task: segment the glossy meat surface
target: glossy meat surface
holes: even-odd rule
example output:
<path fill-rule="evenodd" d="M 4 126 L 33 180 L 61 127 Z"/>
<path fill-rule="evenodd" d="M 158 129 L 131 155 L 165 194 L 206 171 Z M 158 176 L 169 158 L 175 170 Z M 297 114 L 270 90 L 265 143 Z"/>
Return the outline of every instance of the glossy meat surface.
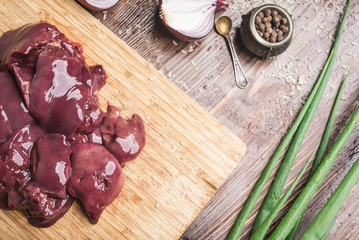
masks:
<path fill-rule="evenodd" d="M 120 163 L 123 163 L 135 159 L 144 147 L 145 143 L 145 128 L 142 120 L 139 115 L 135 114 L 132 119 L 126 120 L 120 116 L 120 110 L 113 106 L 108 106 L 107 115 L 104 119 L 100 127 L 100 131 L 102 135 L 103 139 L 103 143 L 106 148 L 115 156 Z"/>
<path fill-rule="evenodd" d="M 62 190 L 57 185 L 56 176 L 69 176 L 69 167 L 63 169 L 62 164 L 58 159 L 63 160 L 64 154 L 70 167 L 69 163 L 70 148 L 65 144 L 63 135 L 45 135 L 41 128 L 37 126 L 28 126 L 12 132 L 4 142 L 0 146 L 1 161 L 0 166 L 0 194 L 1 198 L 0 207 L 4 209 L 22 209 L 27 213 L 29 222 L 33 225 L 39 227 L 47 227 L 53 224 L 67 212 L 73 202 L 73 198 L 68 195 L 65 188 L 66 182 L 62 185 Z M 52 198 L 50 195 L 62 198 Z M 65 145 L 68 149 L 61 149 Z M 56 163 L 61 163 L 58 168 Z M 32 171 L 30 171 L 30 165 L 32 165 Z M 52 166 L 56 169 L 51 171 Z"/>
<path fill-rule="evenodd" d="M 58 221 L 70 208 L 74 200 L 70 195 L 66 194 L 66 197 L 62 199 L 52 198 L 48 195 L 44 193 L 38 188 L 34 187 L 31 183 L 21 190 L 21 193 L 25 200 L 26 205 L 22 207 L 28 216 L 28 222 L 32 225 L 36 227 L 49 227 Z"/>
<path fill-rule="evenodd" d="M 17 87 L 14 77 L 7 71 L 5 72 L 0 72 L 0 105 L 1 105 L 0 109 L 1 113 L 0 120 L 0 126 L 5 124 L 5 125 L 10 125 L 10 130 L 13 130 L 21 128 L 27 125 L 34 125 L 35 122 L 29 112 L 24 103 L 22 96 Z M 0 142 L 4 139 L 0 137 Z M 0 132 L 4 131 L 3 128 Z"/>
<path fill-rule="evenodd" d="M 38 138 L 44 134 L 41 128 L 37 126 L 27 126 L 21 129 L 13 131 L 0 145 L 0 195 L 7 196 L 10 191 L 14 193 L 8 198 L 15 197 L 9 200 L 9 208 L 16 209 L 21 199 L 18 198 L 18 195 L 14 195 L 22 185 L 26 185 L 30 178 L 30 156 L 34 143 Z"/>
<path fill-rule="evenodd" d="M 71 150 L 65 136 L 60 134 L 45 134 L 37 140 L 32 151 L 31 159 L 32 165 L 31 167 L 34 186 L 39 188 L 42 192 L 47 194 L 51 197 L 60 198 L 64 199 L 67 195 L 66 190 L 66 184 L 70 175 L 71 167 L 70 158 Z"/>
<path fill-rule="evenodd" d="M 18 182 L 19 182 L 29 174 L 30 160 L 30 154 L 34 144 L 34 142 L 45 133 L 37 126 L 27 126 L 23 128 L 12 132 L 0 145 L 0 156 L 2 161 L 0 163 L 0 180 L 3 185 L 7 191 L 15 187 Z"/>
<path fill-rule="evenodd" d="M 1 142 L 6 138 L 8 134 L 11 130 L 11 129 L 10 120 L 9 122 L 8 117 L 4 109 L 3 105 L 0 104 L 0 142 Z"/>
<path fill-rule="evenodd" d="M 49 43 L 52 42 L 65 39 L 65 36 L 54 26 L 48 23 L 42 22 L 43 23 L 32 24 L 28 24 L 21 27 L 17 29 L 9 31 L 3 34 L 0 39 L 0 64 L 5 65 L 9 68 L 14 65 L 17 65 L 23 68 L 28 67 L 34 67 L 34 64 L 41 49 Z"/>
<path fill-rule="evenodd" d="M 67 187 L 69 192 L 73 197 L 78 198 L 82 202 L 89 217 L 92 223 L 97 223 L 104 208 L 112 202 L 119 194 L 124 184 L 124 178 L 121 167 L 113 155 L 106 150 L 102 145 L 93 143 L 80 143 L 72 147 L 73 152 L 71 156 L 72 174 L 68 182 Z"/>
<path fill-rule="evenodd" d="M 91 82 L 91 91 L 84 108 L 84 119 L 82 123 L 77 131 L 84 134 L 89 134 L 93 133 L 97 129 L 98 129 L 103 119 L 106 114 L 100 109 L 98 101 L 98 91 L 105 85 L 107 77 L 106 73 L 101 65 L 98 65 L 90 67 L 91 77 L 92 77 Z"/>
<path fill-rule="evenodd" d="M 84 118 L 84 107 L 90 92 L 90 85 L 88 85 L 91 78 L 88 67 L 76 58 L 66 56 L 62 57 L 54 56 L 55 52 L 59 50 L 55 47 L 48 47 L 39 56 L 36 68 L 36 73 L 29 86 L 28 105 L 30 112 L 44 129 L 48 132 L 55 133 L 60 133 L 70 137 L 74 133 L 81 124 Z"/>
<path fill-rule="evenodd" d="M 27 25 L 18 29 L 5 33 L 0 39 L 0 54 L 1 64 L 7 66 L 14 74 L 26 104 L 31 114 L 45 131 L 53 133 L 59 133 L 70 136 L 78 129 L 84 119 L 85 104 L 88 102 L 88 98 L 92 96 L 91 82 L 96 82 L 96 90 L 105 83 L 106 75 L 102 68 L 95 67 L 91 70 L 94 76 L 92 81 L 91 72 L 82 55 L 82 48 L 79 44 L 71 42 L 54 26 L 47 23 L 39 23 L 37 24 Z"/>
<path fill-rule="evenodd" d="M 101 65 L 88 66 L 82 54 L 82 46 L 70 41 L 53 25 L 42 22 L 35 24 L 29 24 L 14 30 L 7 32 L 0 37 L 0 120 L 0 209 L 19 209 L 26 213 L 29 223 L 36 227 L 50 227 L 70 209 L 75 197 L 81 201 L 92 223 L 97 223 L 105 207 L 111 203 L 120 193 L 124 184 L 124 177 L 121 166 L 127 161 L 132 160 L 141 152 L 145 143 L 145 130 L 141 118 L 137 115 L 128 121 L 120 117 L 118 108 L 109 105 L 107 114 L 99 107 L 98 91 L 106 84 L 107 74 Z"/>

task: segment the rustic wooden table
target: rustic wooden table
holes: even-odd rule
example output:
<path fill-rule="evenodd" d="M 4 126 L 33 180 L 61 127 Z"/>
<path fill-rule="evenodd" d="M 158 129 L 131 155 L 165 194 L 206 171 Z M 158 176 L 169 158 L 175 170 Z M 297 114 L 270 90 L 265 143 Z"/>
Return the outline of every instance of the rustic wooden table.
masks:
<path fill-rule="evenodd" d="M 235 29 L 232 34 L 239 59 L 250 81 L 249 87 L 242 91 L 235 86 L 232 64 L 227 46 L 223 38 L 215 32 L 210 33 L 207 37 L 194 43 L 181 42 L 166 32 L 159 22 L 157 4 L 154 0 L 123 0 L 108 12 L 91 13 L 184 91 L 246 142 L 249 152 L 183 235 L 182 239 L 223 239 L 228 233 L 257 179 L 304 102 L 315 82 L 326 60 L 346 0 L 292 0 L 288 1 L 238 0 L 230 0 L 230 7 L 219 14 L 227 14 L 234 20 L 233 25 Z M 359 102 L 358 96 L 359 84 L 359 68 L 357 61 L 359 54 L 359 2 L 353 0 L 340 45 L 339 51 L 332 75 L 324 95 L 287 182 L 291 182 L 299 171 L 312 150 L 318 145 L 337 90 L 345 72 L 351 66 L 352 70 L 341 104 L 335 127 L 330 143 L 337 138 L 353 110 Z M 288 50 L 279 56 L 268 60 L 263 60 L 253 55 L 245 49 L 240 39 L 238 30 L 242 20 L 241 16 L 253 8 L 267 2 L 280 4 L 292 14 L 295 26 L 293 40 Z M 353 133 L 319 191 L 311 203 L 305 215 L 301 232 L 311 221 L 343 178 L 352 164 L 358 157 L 359 126 Z M 359 235 L 359 185 L 357 184 L 339 214 L 334 228 L 328 239 L 357 239 Z M 242 239 L 247 238 L 254 218 L 252 214 L 242 234 Z M 304 179 L 293 195 L 294 198 L 303 187 Z M 259 202 L 254 209 L 258 210 Z"/>

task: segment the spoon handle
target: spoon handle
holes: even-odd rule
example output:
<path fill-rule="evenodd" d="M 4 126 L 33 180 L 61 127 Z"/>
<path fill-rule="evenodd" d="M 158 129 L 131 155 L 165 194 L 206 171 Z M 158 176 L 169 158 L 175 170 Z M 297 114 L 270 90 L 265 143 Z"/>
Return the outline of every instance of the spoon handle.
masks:
<path fill-rule="evenodd" d="M 226 36 L 226 38 L 228 42 L 232 58 L 233 62 L 235 76 L 235 80 L 238 87 L 241 88 L 246 88 L 248 84 L 248 81 L 246 76 L 241 66 L 234 48 L 233 42 L 229 36 Z"/>

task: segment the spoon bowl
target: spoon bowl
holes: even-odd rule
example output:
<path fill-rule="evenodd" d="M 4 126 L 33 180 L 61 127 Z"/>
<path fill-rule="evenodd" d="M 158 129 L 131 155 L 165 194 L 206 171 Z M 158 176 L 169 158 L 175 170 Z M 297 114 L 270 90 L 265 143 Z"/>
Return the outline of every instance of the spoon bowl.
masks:
<path fill-rule="evenodd" d="M 231 31 L 232 27 L 232 23 L 231 19 L 227 16 L 221 16 L 216 20 L 216 24 L 215 25 L 218 32 L 220 34 L 225 37 L 228 43 L 230 50 L 233 62 L 235 77 L 236 84 L 239 88 L 243 88 L 247 87 L 248 83 L 248 81 L 238 59 L 233 43 L 229 35 Z"/>
<path fill-rule="evenodd" d="M 223 16 L 219 18 L 218 18 L 216 22 L 216 28 L 218 32 L 222 35 L 229 35 L 230 32 L 232 28 L 232 23 L 231 19 L 227 16 Z"/>

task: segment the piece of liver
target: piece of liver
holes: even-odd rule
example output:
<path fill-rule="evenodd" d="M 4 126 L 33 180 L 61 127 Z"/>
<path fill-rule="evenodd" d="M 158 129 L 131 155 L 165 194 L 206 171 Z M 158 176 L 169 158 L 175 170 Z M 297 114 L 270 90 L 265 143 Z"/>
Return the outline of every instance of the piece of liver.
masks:
<path fill-rule="evenodd" d="M 67 197 L 66 188 L 66 184 L 69 178 L 71 171 L 71 165 L 69 157 L 70 157 L 71 151 L 69 144 L 66 140 L 66 136 L 59 134 L 45 134 L 38 139 L 33 148 L 31 156 L 31 169 L 33 185 L 38 188 L 44 193 L 51 197 L 64 199 Z"/>
<path fill-rule="evenodd" d="M 38 138 L 44 134 L 41 128 L 37 126 L 26 126 L 23 128 L 11 132 L 7 138 L 0 144 L 0 196 L 7 197 L 9 192 L 13 192 L 8 201 L 8 207 L 15 209 L 18 207 L 19 203 L 22 199 L 17 195 L 15 195 L 21 186 L 26 185 L 31 180 L 30 171 L 30 156 L 34 143 Z"/>
<path fill-rule="evenodd" d="M 34 125 L 35 123 L 34 119 L 29 113 L 28 109 L 26 107 L 21 94 L 18 89 L 15 79 L 8 71 L 0 72 L 0 105 L 2 106 L 1 110 L 1 114 L 0 119 L 2 117 L 3 122 L 2 126 L 7 121 L 10 126 L 10 130 L 13 130 L 21 128 L 27 125 Z M 1 131 L 6 131 L 2 129 Z"/>
<path fill-rule="evenodd" d="M 92 223 L 97 223 L 104 208 L 112 202 L 119 194 L 124 184 L 124 178 L 121 167 L 114 156 L 109 152 L 102 145 L 94 143 L 79 143 L 72 147 L 71 163 L 72 165 L 72 173 L 68 182 L 67 185 L 68 192 L 74 197 L 79 199 L 82 203 Z"/>
<path fill-rule="evenodd" d="M 109 105 L 108 108 L 106 117 L 104 117 L 103 121 L 100 127 L 100 131 L 102 135 L 103 139 L 103 144 L 117 159 L 121 163 L 133 160 L 137 157 L 144 147 L 145 143 L 145 128 L 142 120 L 139 115 L 135 114 L 132 119 L 126 120 L 120 116 L 120 110 L 116 107 Z"/>

